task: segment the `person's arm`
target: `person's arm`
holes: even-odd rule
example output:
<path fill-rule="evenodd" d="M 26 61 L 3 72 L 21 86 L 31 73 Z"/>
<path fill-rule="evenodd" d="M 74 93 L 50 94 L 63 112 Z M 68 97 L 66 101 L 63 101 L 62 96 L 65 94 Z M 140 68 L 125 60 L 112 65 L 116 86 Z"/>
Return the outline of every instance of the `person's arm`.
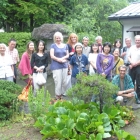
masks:
<path fill-rule="evenodd" d="M 14 67 L 15 66 L 11 65 L 11 68 L 13 72 L 13 78 L 15 78 L 14 71 Z"/>
<path fill-rule="evenodd" d="M 127 97 L 131 97 L 135 96 L 134 91 L 134 89 L 129 89 L 127 90 L 120 91 L 116 94 L 119 96 Z"/>
<path fill-rule="evenodd" d="M 98 53 L 96 64 L 97 72 L 100 74 L 104 73 L 103 72 L 102 68 L 102 64 L 100 63 L 101 59 L 100 53 L 99 55 Z"/>
<path fill-rule="evenodd" d="M 88 59 L 88 60 L 90 63 L 92 67 L 96 69 L 96 64 L 92 59 L 92 54 L 90 52 Z"/>

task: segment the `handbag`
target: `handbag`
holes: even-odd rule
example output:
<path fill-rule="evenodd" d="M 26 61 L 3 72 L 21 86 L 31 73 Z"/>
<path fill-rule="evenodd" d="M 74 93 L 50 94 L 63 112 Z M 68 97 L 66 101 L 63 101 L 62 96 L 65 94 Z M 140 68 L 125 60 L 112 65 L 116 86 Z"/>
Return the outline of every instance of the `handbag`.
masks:
<path fill-rule="evenodd" d="M 44 85 L 46 83 L 46 79 L 44 77 L 42 72 L 38 72 L 37 75 L 36 79 L 36 83 L 40 86 Z"/>
<path fill-rule="evenodd" d="M 28 83 L 23 89 L 21 93 L 18 97 L 18 99 L 22 101 L 26 101 L 27 103 L 28 99 L 29 90 L 32 84 L 32 80 L 29 80 Z"/>

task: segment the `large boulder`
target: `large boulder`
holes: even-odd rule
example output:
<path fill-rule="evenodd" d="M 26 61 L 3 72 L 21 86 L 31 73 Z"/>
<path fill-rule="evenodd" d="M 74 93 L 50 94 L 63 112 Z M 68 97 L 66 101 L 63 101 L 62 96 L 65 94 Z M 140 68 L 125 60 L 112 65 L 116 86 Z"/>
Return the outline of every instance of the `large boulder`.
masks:
<path fill-rule="evenodd" d="M 32 34 L 32 38 L 36 40 L 41 40 L 39 39 L 45 40 L 43 39 L 48 40 L 53 39 L 53 37 L 54 33 L 58 31 L 62 33 L 65 39 L 65 37 L 68 37 L 67 29 L 65 25 L 61 24 L 44 24 L 39 27 L 37 28 L 34 28 Z"/>

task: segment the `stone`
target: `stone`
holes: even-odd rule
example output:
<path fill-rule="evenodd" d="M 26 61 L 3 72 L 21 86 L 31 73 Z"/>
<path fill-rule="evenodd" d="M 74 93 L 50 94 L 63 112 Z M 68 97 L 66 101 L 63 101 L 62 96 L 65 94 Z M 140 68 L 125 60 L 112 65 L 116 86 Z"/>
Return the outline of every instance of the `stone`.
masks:
<path fill-rule="evenodd" d="M 38 40 L 42 39 L 43 40 L 50 40 L 51 39 L 52 41 L 54 33 L 58 31 L 62 33 L 64 37 L 64 38 L 69 36 L 68 35 L 68 34 L 66 25 L 60 24 L 44 24 L 39 27 L 35 28 L 34 27 L 32 34 L 32 38 Z"/>

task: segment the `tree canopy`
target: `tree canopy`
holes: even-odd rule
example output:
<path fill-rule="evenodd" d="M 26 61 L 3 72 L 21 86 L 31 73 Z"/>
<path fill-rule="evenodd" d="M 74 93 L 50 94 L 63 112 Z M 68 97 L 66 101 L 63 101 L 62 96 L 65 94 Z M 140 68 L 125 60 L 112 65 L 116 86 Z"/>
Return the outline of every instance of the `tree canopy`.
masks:
<path fill-rule="evenodd" d="M 24 31 L 29 32 L 33 30 L 33 28 L 40 26 L 45 23 L 62 23 L 67 25 L 70 32 L 76 32 L 80 37 L 81 39 L 81 36 L 86 35 L 90 37 L 90 38 L 94 38 L 95 36 L 100 35 L 104 37 L 106 41 L 112 40 L 115 38 L 121 38 L 121 27 L 119 23 L 117 22 L 109 22 L 107 17 L 111 14 L 116 12 L 125 7 L 129 4 L 130 0 L 75 0 L 2 0 L 0 3 L 1 8 L 0 9 L 0 28 L 3 27 L 7 32 L 11 32 L 15 31 L 18 32 Z"/>

